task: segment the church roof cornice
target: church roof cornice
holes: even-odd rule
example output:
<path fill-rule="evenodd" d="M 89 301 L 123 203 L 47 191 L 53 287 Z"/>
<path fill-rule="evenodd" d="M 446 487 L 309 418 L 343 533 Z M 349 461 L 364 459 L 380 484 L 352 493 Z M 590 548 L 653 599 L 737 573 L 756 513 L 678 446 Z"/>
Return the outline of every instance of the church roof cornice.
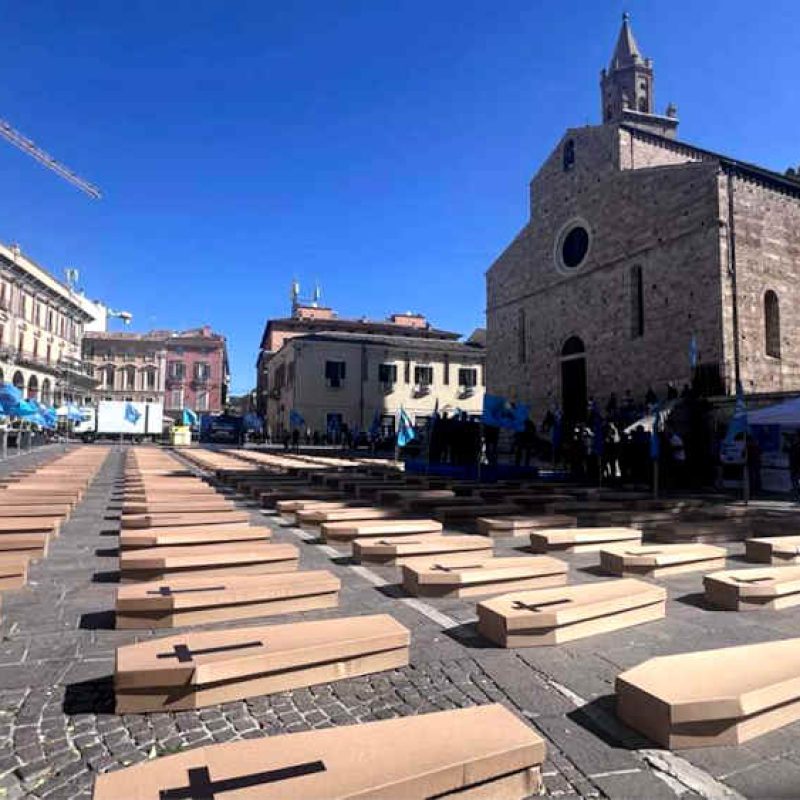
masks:
<path fill-rule="evenodd" d="M 630 125 L 620 124 L 621 129 L 643 140 L 660 145 L 674 152 L 680 152 L 694 155 L 704 161 L 716 161 L 724 171 L 741 178 L 753 181 L 794 197 L 800 198 L 800 183 L 781 174 L 757 165 L 739 160 L 714 151 L 699 147 L 689 143 L 668 138 Z"/>

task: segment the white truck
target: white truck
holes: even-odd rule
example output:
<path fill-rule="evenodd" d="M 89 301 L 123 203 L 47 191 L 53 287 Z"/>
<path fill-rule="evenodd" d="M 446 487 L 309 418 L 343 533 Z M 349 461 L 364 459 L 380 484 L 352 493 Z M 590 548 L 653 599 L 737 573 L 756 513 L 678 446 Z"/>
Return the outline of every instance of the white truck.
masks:
<path fill-rule="evenodd" d="M 128 439 L 135 441 L 156 440 L 161 438 L 163 431 L 163 407 L 162 403 L 122 401 L 100 401 L 96 407 L 87 406 L 80 409 L 82 418 L 80 422 L 76 423 L 73 432 L 87 443 L 101 438 Z"/>

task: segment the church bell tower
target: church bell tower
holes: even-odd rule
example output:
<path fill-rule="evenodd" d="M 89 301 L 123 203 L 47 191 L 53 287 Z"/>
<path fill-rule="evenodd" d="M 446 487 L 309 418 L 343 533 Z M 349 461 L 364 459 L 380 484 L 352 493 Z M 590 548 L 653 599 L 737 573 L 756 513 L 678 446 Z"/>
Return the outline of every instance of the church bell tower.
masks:
<path fill-rule="evenodd" d="M 671 103 L 663 116 L 654 112 L 654 73 L 652 60 L 642 56 L 631 27 L 629 14 L 625 13 L 615 48 L 608 69 L 602 69 L 600 82 L 603 124 L 622 123 L 675 139 L 678 122 L 675 108 Z"/>

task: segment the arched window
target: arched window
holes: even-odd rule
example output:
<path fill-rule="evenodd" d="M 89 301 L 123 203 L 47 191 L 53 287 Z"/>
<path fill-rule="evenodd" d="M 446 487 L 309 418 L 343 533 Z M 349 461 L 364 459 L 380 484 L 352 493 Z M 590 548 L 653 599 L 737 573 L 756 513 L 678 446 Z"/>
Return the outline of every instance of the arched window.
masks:
<path fill-rule="evenodd" d="M 631 338 L 639 338 L 643 336 L 645 324 L 644 315 L 643 278 L 643 273 L 641 265 L 634 265 L 630 271 L 631 324 Z"/>
<path fill-rule="evenodd" d="M 51 383 L 49 378 L 45 378 L 42 383 L 41 392 L 41 402 L 45 405 L 50 405 L 51 401 Z"/>
<path fill-rule="evenodd" d="M 27 398 L 34 400 L 38 399 L 38 387 L 39 389 L 38 379 L 35 375 L 31 375 L 28 382 L 27 394 Z"/>
<path fill-rule="evenodd" d="M 581 338 L 577 336 L 571 336 L 563 345 L 561 354 L 562 358 L 565 357 L 580 355 L 585 353 L 585 349 L 584 344 Z"/>
<path fill-rule="evenodd" d="M 777 294 L 772 290 L 768 290 L 764 296 L 765 347 L 766 356 L 777 358 L 781 358 L 780 343 L 780 319 L 779 302 Z"/>
<path fill-rule="evenodd" d="M 568 139 L 564 145 L 562 156 L 563 166 L 564 171 L 569 171 L 575 166 L 575 143 L 573 139 Z"/>
<path fill-rule="evenodd" d="M 23 390 L 25 385 L 24 376 L 20 371 L 15 371 L 12 382 L 15 387 L 20 390 Z"/>
<path fill-rule="evenodd" d="M 101 369 L 102 383 L 103 388 L 108 389 L 114 389 L 115 369 L 114 365 L 107 365 Z"/>

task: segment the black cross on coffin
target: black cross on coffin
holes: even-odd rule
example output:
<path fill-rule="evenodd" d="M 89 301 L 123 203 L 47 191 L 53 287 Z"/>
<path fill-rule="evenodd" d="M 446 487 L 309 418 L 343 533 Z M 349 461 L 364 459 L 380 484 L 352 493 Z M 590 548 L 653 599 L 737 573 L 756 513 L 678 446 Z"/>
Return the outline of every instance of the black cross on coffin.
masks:
<path fill-rule="evenodd" d="M 517 610 L 526 610 L 535 612 L 547 607 L 558 605 L 569 604 L 572 600 L 566 599 L 559 599 L 532 604 L 528 604 L 518 600 L 512 603 L 512 607 Z"/>
<path fill-rule="evenodd" d="M 436 564 L 431 567 L 431 571 L 440 571 L 447 572 L 464 570 L 482 568 L 484 564 L 476 564 L 447 566 L 446 565 Z"/>
<path fill-rule="evenodd" d="M 175 644 L 172 653 L 160 653 L 156 654 L 156 658 L 161 659 L 176 658 L 179 662 L 184 663 L 192 661 L 195 656 L 199 655 L 232 651 L 242 649 L 264 646 L 261 641 L 252 641 L 243 643 L 204 648 L 193 650 L 185 644 Z"/>
<path fill-rule="evenodd" d="M 227 792 L 262 785 L 327 771 L 324 763 L 319 760 L 237 777 L 212 781 L 208 767 L 191 768 L 187 770 L 188 786 L 163 790 L 159 790 L 159 800 L 217 800 L 218 796 Z"/>
<path fill-rule="evenodd" d="M 148 590 L 145 594 L 152 595 L 158 595 L 166 597 L 181 593 L 205 592 L 210 591 L 223 591 L 227 588 L 224 586 L 215 586 L 180 589 L 173 589 L 168 586 L 161 586 L 156 590 Z"/>

